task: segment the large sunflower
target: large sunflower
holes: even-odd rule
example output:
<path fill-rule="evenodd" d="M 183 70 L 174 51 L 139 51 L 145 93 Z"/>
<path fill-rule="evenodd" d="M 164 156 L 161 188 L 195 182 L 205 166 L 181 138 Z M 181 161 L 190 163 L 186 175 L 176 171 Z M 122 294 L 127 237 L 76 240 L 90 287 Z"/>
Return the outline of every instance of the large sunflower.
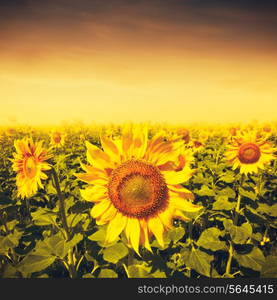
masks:
<path fill-rule="evenodd" d="M 13 162 L 12 169 L 17 173 L 16 178 L 16 182 L 18 189 L 18 196 L 23 198 L 30 197 L 36 193 L 39 187 L 43 188 L 41 180 L 47 179 L 47 175 L 43 171 L 49 170 L 52 167 L 45 161 L 52 156 L 42 147 L 42 141 L 36 142 L 33 141 L 32 138 L 23 138 L 25 139 L 15 141 L 14 144 L 16 150 L 13 154 L 14 158 L 10 160 Z"/>
<path fill-rule="evenodd" d="M 174 142 L 166 141 L 159 134 L 148 140 L 148 130 L 143 126 L 129 126 L 123 128 L 122 138 L 113 141 L 101 135 L 101 143 L 104 151 L 86 141 L 88 163 L 92 165 L 82 165 L 86 173 L 75 175 L 83 181 L 89 183 L 88 187 L 80 192 L 85 200 L 94 202 L 95 204 L 91 211 L 92 217 L 96 219 L 98 225 L 107 224 L 106 243 L 113 243 L 123 231 L 129 243 L 138 254 L 139 245 L 143 245 L 151 251 L 149 239 L 153 234 L 160 245 L 164 245 L 164 232 L 172 227 L 172 218 L 187 219 L 182 212 L 187 211 L 193 212 L 197 211 L 202 207 L 192 204 L 193 194 L 180 184 L 191 177 L 192 171 L 186 159 L 186 153 L 177 148 Z"/>
<path fill-rule="evenodd" d="M 275 158 L 274 153 L 276 150 L 268 141 L 259 139 L 255 130 L 252 131 L 246 131 L 242 132 L 232 139 L 232 144 L 227 146 L 227 150 L 225 156 L 229 162 L 233 165 L 234 170 L 240 167 L 240 173 L 244 174 L 253 173 L 257 173 L 259 168 L 264 169 L 265 164 L 266 164 Z"/>

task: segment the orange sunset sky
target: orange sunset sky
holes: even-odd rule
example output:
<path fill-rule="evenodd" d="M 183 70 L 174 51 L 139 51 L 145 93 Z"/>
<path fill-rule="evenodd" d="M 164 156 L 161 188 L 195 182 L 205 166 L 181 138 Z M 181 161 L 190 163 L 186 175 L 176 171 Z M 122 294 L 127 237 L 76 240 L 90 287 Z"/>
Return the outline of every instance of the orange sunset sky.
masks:
<path fill-rule="evenodd" d="M 35 125 L 46 124 L 58 124 L 63 121 L 104 122 L 148 121 L 178 123 L 197 122 L 233 122 L 257 120 L 262 121 L 276 120 L 277 102 L 277 34 L 276 1 L 184 1 L 168 1 L 156 0 L 152 1 L 50 0 L 0 0 L 0 124 L 22 123 Z"/>

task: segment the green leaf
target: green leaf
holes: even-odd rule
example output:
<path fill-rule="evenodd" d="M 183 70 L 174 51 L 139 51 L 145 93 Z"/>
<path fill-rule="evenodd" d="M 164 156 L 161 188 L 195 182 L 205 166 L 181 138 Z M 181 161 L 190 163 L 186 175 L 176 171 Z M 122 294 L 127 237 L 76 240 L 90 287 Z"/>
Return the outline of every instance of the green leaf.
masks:
<path fill-rule="evenodd" d="M 195 184 L 202 184 L 206 185 L 212 182 L 212 177 L 204 177 L 203 173 L 196 173 L 198 174 L 194 175 L 193 179 L 192 179 Z"/>
<path fill-rule="evenodd" d="M 252 227 L 248 222 L 244 223 L 240 226 L 237 226 L 233 225 L 230 229 L 230 233 L 232 241 L 237 244 L 242 244 L 244 243 L 251 237 L 252 233 Z"/>
<path fill-rule="evenodd" d="M 67 216 L 67 221 L 69 225 L 69 227 L 75 227 L 80 221 L 84 219 L 84 216 L 81 214 L 71 214 Z"/>
<path fill-rule="evenodd" d="M 99 278 L 116 278 L 118 277 L 117 273 L 110 269 L 101 269 L 100 273 L 98 277 Z"/>
<path fill-rule="evenodd" d="M 66 241 L 61 232 L 60 232 L 52 236 L 48 237 L 47 236 L 44 240 L 37 242 L 35 249 L 31 253 L 35 255 L 50 256 L 58 257 L 62 259 L 66 256 L 67 252 L 68 252 L 66 248 Z"/>
<path fill-rule="evenodd" d="M 126 246 L 122 243 L 118 243 L 114 245 L 103 250 L 103 259 L 107 261 L 116 264 L 117 262 L 128 254 L 128 250 Z"/>
<path fill-rule="evenodd" d="M 256 271 L 261 271 L 262 267 L 263 266 L 265 262 L 265 258 L 262 252 L 259 248 L 255 247 L 254 247 L 250 253 L 242 255 L 240 254 L 235 253 L 234 258 L 238 261 L 239 265 L 240 265 L 244 267 L 250 268 Z"/>
<path fill-rule="evenodd" d="M 270 206 L 264 203 L 261 203 L 256 210 L 257 210 L 257 212 L 264 214 L 266 214 L 272 217 L 277 217 L 277 203 L 273 204 L 275 205 Z"/>
<path fill-rule="evenodd" d="M 233 221 L 229 219 L 224 219 L 223 221 L 223 225 L 226 231 L 230 232 L 231 228 L 235 225 L 233 225 Z"/>
<path fill-rule="evenodd" d="M 152 276 L 150 274 L 150 268 L 143 265 L 138 265 L 138 264 L 136 265 L 132 265 L 128 266 L 128 277 L 131 278 L 151 278 Z"/>
<path fill-rule="evenodd" d="M 9 249 L 15 248 L 19 243 L 19 241 L 23 233 L 24 232 L 19 232 L 19 231 L 15 229 L 13 233 L 11 233 L 8 235 L 4 237 L 0 236 L 0 254 L 5 255 Z"/>
<path fill-rule="evenodd" d="M 211 228 L 209 228 L 202 232 L 197 242 L 197 245 L 206 249 L 212 250 L 213 251 L 217 251 L 226 248 L 225 242 L 219 240 L 219 237 L 225 234 L 217 228 L 213 227 Z"/>
<path fill-rule="evenodd" d="M 6 266 L 5 264 L 3 275 L 2 273 L 2 278 L 18 278 L 17 273 L 16 275 L 17 271 L 16 268 L 13 266 L 9 264 L 7 264 Z"/>
<path fill-rule="evenodd" d="M 55 212 L 42 208 L 40 208 L 34 212 L 31 213 L 32 218 L 35 224 L 36 225 L 38 226 L 53 225 L 51 224 L 56 225 L 56 221 L 57 215 Z"/>
<path fill-rule="evenodd" d="M 206 185 L 202 185 L 200 190 L 195 190 L 195 193 L 199 195 L 200 196 L 214 196 L 215 194 L 215 192 L 207 186 Z"/>
<path fill-rule="evenodd" d="M 53 256 L 47 256 L 35 255 L 31 254 L 27 256 L 15 267 L 21 272 L 26 274 L 30 274 L 36 272 L 42 271 L 43 270 L 49 266 L 54 262 L 56 258 Z"/>
<path fill-rule="evenodd" d="M 168 238 L 174 243 L 178 242 L 182 237 L 183 239 L 183 237 L 185 233 L 185 229 L 182 227 L 176 227 L 178 228 L 174 228 L 168 231 Z"/>
<path fill-rule="evenodd" d="M 270 256 L 267 256 L 263 265 L 262 266 L 261 273 L 261 277 L 272 278 L 277 278 L 277 256 L 272 255 L 268 255 Z"/>
<path fill-rule="evenodd" d="M 104 242 L 106 237 L 106 230 L 104 228 L 100 228 L 99 230 L 95 232 L 87 238 L 90 239 L 88 240 L 99 242 Z"/>
<path fill-rule="evenodd" d="M 236 197 L 236 193 L 232 188 L 228 187 L 225 188 L 217 191 L 217 194 L 223 196 L 227 196 L 228 198 L 235 199 Z"/>
<path fill-rule="evenodd" d="M 239 193 L 240 195 L 250 199 L 254 201 L 256 200 L 256 194 L 254 192 L 250 191 L 248 191 L 240 187 L 239 188 Z"/>
<path fill-rule="evenodd" d="M 198 273 L 208 277 L 210 277 L 210 266 L 212 259 L 213 261 L 213 256 L 210 255 L 198 249 L 195 249 L 193 248 L 190 254 L 188 261 L 187 261 L 186 265 L 191 268 L 198 272 Z"/>
<path fill-rule="evenodd" d="M 228 196 L 224 195 L 220 195 L 215 197 L 216 201 L 213 204 L 213 210 L 231 210 L 236 206 L 236 202 L 229 202 L 228 200 Z"/>
<path fill-rule="evenodd" d="M 224 182 L 229 183 L 231 183 L 235 181 L 235 177 L 233 172 L 227 172 L 223 174 L 222 174 L 219 179 Z"/>

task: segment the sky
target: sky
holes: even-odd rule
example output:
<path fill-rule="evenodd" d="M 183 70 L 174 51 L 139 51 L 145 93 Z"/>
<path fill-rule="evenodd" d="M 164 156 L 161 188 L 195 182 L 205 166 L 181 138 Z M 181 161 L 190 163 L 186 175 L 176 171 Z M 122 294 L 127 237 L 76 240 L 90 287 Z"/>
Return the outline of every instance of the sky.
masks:
<path fill-rule="evenodd" d="M 277 1 L 177 0 L 107 1 L 97 0 L 0 0 L 0 124 L 24 123 L 34 125 L 81 121 L 85 123 L 97 122 L 102 123 L 108 122 L 119 123 L 128 121 L 141 122 L 145 121 L 177 123 L 212 122 L 246 122 L 254 120 L 265 121 L 276 120 L 277 112 Z"/>

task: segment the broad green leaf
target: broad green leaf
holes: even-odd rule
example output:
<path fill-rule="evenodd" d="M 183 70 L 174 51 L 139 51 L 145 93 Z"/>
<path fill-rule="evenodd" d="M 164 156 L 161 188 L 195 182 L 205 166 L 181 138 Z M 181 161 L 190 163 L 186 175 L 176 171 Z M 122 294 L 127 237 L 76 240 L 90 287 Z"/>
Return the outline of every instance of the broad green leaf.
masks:
<path fill-rule="evenodd" d="M 20 277 L 15 273 L 17 273 L 17 269 L 13 266 L 9 264 L 7 264 L 6 266 L 5 264 L 4 270 L 2 276 L 2 278 L 16 278 Z"/>
<path fill-rule="evenodd" d="M 261 273 L 261 277 L 272 278 L 277 278 L 277 256 L 271 255 L 270 255 L 266 257 L 265 260 L 264 264 L 262 266 Z"/>
<path fill-rule="evenodd" d="M 206 185 L 212 182 L 212 177 L 205 177 L 204 178 L 203 173 L 199 173 L 197 174 L 192 178 L 194 179 L 192 179 L 195 184 L 202 184 Z"/>
<path fill-rule="evenodd" d="M 61 232 L 60 232 L 52 236 L 48 237 L 41 241 L 38 241 L 36 246 L 34 250 L 33 249 L 32 254 L 36 255 L 47 256 L 55 256 L 60 258 L 64 258 L 67 253 L 65 252 L 66 241 Z"/>
<path fill-rule="evenodd" d="M 232 241 L 237 244 L 242 244 L 244 243 L 251 237 L 252 233 L 252 226 L 248 223 L 244 223 L 240 226 L 237 226 L 233 225 L 230 229 L 230 233 Z"/>
<path fill-rule="evenodd" d="M 256 209 L 258 213 L 266 214 L 272 217 L 277 217 L 277 203 L 273 204 L 275 205 L 270 206 L 264 203 L 260 203 L 257 209 Z"/>
<path fill-rule="evenodd" d="M 201 189 L 199 190 L 195 190 L 195 193 L 199 195 L 200 196 L 214 196 L 215 194 L 215 192 L 206 185 L 202 185 Z"/>
<path fill-rule="evenodd" d="M 57 215 L 55 212 L 42 208 L 40 208 L 34 212 L 31 213 L 32 218 L 35 224 L 35 225 L 39 226 L 52 225 L 50 224 L 56 225 L 56 221 Z"/>
<path fill-rule="evenodd" d="M 128 250 L 126 246 L 122 243 L 118 243 L 114 245 L 103 250 L 103 259 L 107 261 L 116 264 L 117 262 L 128 254 Z"/>
<path fill-rule="evenodd" d="M 225 172 L 227 173 L 222 174 L 219 179 L 220 180 L 227 183 L 231 183 L 235 181 L 235 177 L 233 172 Z"/>
<path fill-rule="evenodd" d="M 64 252 L 62 253 L 62 257 L 66 256 L 70 249 L 76 246 L 79 242 L 83 240 L 83 235 L 80 233 L 76 234 L 75 234 L 72 239 L 65 243 L 64 248 Z"/>
<path fill-rule="evenodd" d="M 254 247 L 250 253 L 242 255 L 240 254 L 235 253 L 234 258 L 238 261 L 239 265 L 240 265 L 244 267 L 250 268 L 256 271 L 261 271 L 262 267 L 263 266 L 265 262 L 265 258 L 262 252 L 259 248 L 255 247 Z"/>
<path fill-rule="evenodd" d="M 95 232 L 87 238 L 90 239 L 88 240 L 99 242 L 104 242 L 106 237 L 106 230 L 104 228 L 100 228 L 99 230 Z"/>
<path fill-rule="evenodd" d="M 250 199 L 254 201 L 256 200 L 256 194 L 254 192 L 250 191 L 248 191 L 240 187 L 239 188 L 239 193 L 240 195 Z"/>
<path fill-rule="evenodd" d="M 45 269 L 49 266 L 54 262 L 56 258 L 53 256 L 47 256 L 35 255 L 31 254 L 27 256 L 15 267 L 21 272 L 26 274 L 30 274 L 32 273 L 41 271 Z"/>
<path fill-rule="evenodd" d="M 236 202 L 232 202 L 228 201 L 228 196 L 224 195 L 220 195 L 215 197 L 216 201 L 213 204 L 213 209 L 216 210 L 231 210 L 236 206 Z"/>
<path fill-rule="evenodd" d="M 15 248 L 19 243 L 19 241 L 23 233 L 24 232 L 19 232 L 19 231 L 15 229 L 13 233 L 11 233 L 8 235 L 4 237 L 0 236 L 0 254 L 5 255 L 9 249 Z"/>
<path fill-rule="evenodd" d="M 101 269 L 100 273 L 98 277 L 99 278 L 116 278 L 118 277 L 117 273 L 110 269 Z"/>
<path fill-rule="evenodd" d="M 219 240 L 219 237 L 225 234 L 217 228 L 213 227 L 211 228 L 209 228 L 202 232 L 197 242 L 197 245 L 206 249 L 213 250 L 211 251 L 216 251 L 227 248 L 225 242 Z"/>
<path fill-rule="evenodd" d="M 223 221 L 223 225 L 226 231 L 230 232 L 231 228 L 235 225 L 233 225 L 233 221 L 229 219 L 224 219 Z"/>
<path fill-rule="evenodd" d="M 235 199 L 236 197 L 236 193 L 232 188 L 228 187 L 225 188 L 217 191 L 217 194 L 223 196 L 227 196 L 228 198 Z"/>
<path fill-rule="evenodd" d="M 84 219 L 84 215 L 80 214 L 71 214 L 67 216 L 67 221 L 69 225 L 69 227 L 75 227 L 80 221 Z"/>
<path fill-rule="evenodd" d="M 129 266 L 128 267 L 128 277 L 131 278 L 151 278 L 152 276 L 150 274 L 150 268 L 142 265 L 131 265 Z"/>
<path fill-rule="evenodd" d="M 178 228 L 173 228 L 167 232 L 169 233 L 167 234 L 169 239 L 175 243 L 179 241 L 184 235 L 185 233 L 185 229 L 182 227 L 176 227 Z"/>
<path fill-rule="evenodd" d="M 198 249 L 194 249 L 194 247 L 191 251 L 190 255 L 186 264 L 189 267 L 193 269 L 200 274 L 206 276 L 206 277 L 210 277 L 210 269 L 211 269 L 210 265 L 212 260 L 213 260 L 213 256 L 210 255 Z"/>
<path fill-rule="evenodd" d="M 151 277 L 156 278 L 166 278 L 166 276 L 165 272 L 163 272 L 159 270 L 156 271 L 152 273 L 151 272 Z"/>

